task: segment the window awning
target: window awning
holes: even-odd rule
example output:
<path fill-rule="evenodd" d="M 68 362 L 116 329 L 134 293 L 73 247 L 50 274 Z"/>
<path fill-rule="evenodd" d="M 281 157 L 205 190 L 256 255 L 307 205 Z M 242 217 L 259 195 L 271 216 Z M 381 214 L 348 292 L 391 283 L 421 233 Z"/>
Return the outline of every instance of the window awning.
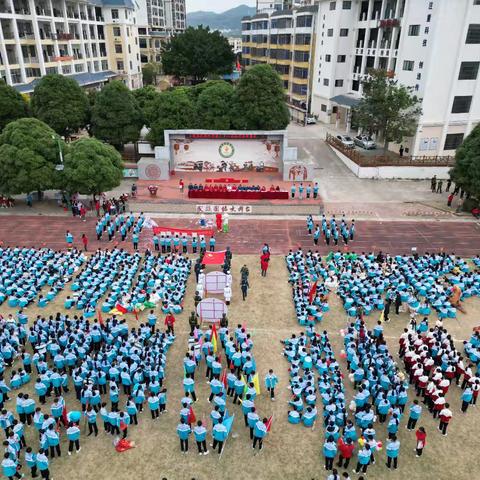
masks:
<path fill-rule="evenodd" d="M 330 101 L 336 103 L 341 106 L 349 107 L 353 107 L 357 105 L 360 101 L 361 100 L 357 97 L 351 95 L 347 95 L 343 94 L 345 95 L 338 95 L 331 98 Z"/>

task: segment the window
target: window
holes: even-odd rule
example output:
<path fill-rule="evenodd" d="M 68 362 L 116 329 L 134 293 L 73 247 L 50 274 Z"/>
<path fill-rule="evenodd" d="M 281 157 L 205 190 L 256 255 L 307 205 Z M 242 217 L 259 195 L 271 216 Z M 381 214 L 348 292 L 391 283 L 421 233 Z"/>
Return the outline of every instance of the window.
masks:
<path fill-rule="evenodd" d="M 338 55 L 337 58 L 337 62 L 340 63 L 345 63 L 346 59 L 346 55 Z"/>
<path fill-rule="evenodd" d="M 469 112 L 472 99 L 472 96 L 455 96 L 454 99 L 452 107 L 451 113 L 467 113 Z"/>
<path fill-rule="evenodd" d="M 425 38 L 422 42 L 422 46 L 424 47 L 427 46 L 427 41 Z"/>
<path fill-rule="evenodd" d="M 139 47 L 144 49 L 147 48 L 147 42 L 145 38 L 140 38 L 139 41 Z"/>
<path fill-rule="evenodd" d="M 418 73 L 417 76 L 417 80 L 421 80 L 421 73 Z"/>
<path fill-rule="evenodd" d="M 131 46 L 129 43 L 128 48 L 128 53 L 131 54 Z"/>
<path fill-rule="evenodd" d="M 426 34 L 430 33 L 429 32 L 429 27 L 427 27 L 429 26 L 425 27 L 424 32 Z"/>
<path fill-rule="evenodd" d="M 403 70 L 406 71 L 413 71 L 414 67 L 414 61 L 405 60 L 403 64 Z"/>
<path fill-rule="evenodd" d="M 329 79 L 325 78 L 323 82 L 324 86 L 329 86 Z"/>
<path fill-rule="evenodd" d="M 330 62 L 331 60 L 331 56 L 332 55 L 329 54 L 325 55 L 325 60 L 326 62 Z"/>
<path fill-rule="evenodd" d="M 419 69 L 422 69 L 424 64 L 423 61 L 420 61 L 419 64 Z"/>
<path fill-rule="evenodd" d="M 129 62 L 130 68 L 130 70 L 133 70 L 133 66 L 132 61 Z"/>
<path fill-rule="evenodd" d="M 296 22 L 297 27 L 311 27 L 312 25 L 312 16 L 298 16 Z"/>
<path fill-rule="evenodd" d="M 431 14 L 428 14 L 427 17 L 426 21 L 428 24 L 431 20 Z"/>
<path fill-rule="evenodd" d="M 418 36 L 420 31 L 420 25 L 410 25 L 408 31 L 408 35 L 411 36 Z"/>
<path fill-rule="evenodd" d="M 327 35 L 328 37 L 332 37 L 333 35 L 333 29 L 328 29 L 327 31 Z"/>
<path fill-rule="evenodd" d="M 119 11 L 116 9 L 112 9 L 111 12 L 112 19 L 119 19 Z"/>
<path fill-rule="evenodd" d="M 123 71 L 122 70 L 124 69 L 124 65 L 123 61 L 117 61 L 117 70 Z"/>
<path fill-rule="evenodd" d="M 118 42 L 115 46 L 115 53 L 121 53 L 123 52 L 122 47 L 123 46 L 118 44 Z"/>
<path fill-rule="evenodd" d="M 308 69 L 304 68 L 294 67 L 294 71 L 293 76 L 297 78 L 306 79 L 308 78 Z"/>
<path fill-rule="evenodd" d="M 480 44 L 480 24 L 471 24 L 470 23 L 469 28 L 467 33 L 466 44 Z"/>
<path fill-rule="evenodd" d="M 331 3 L 330 1 L 330 9 L 331 11 L 336 9 L 336 1 L 332 1 Z"/>
<path fill-rule="evenodd" d="M 433 9 L 433 1 L 431 1 L 430 3 L 429 1 L 428 9 L 431 10 Z"/>
<path fill-rule="evenodd" d="M 473 5 L 475 6 L 476 5 L 480 5 L 480 0 L 474 0 Z"/>
<path fill-rule="evenodd" d="M 476 80 L 477 78 L 480 62 L 462 62 L 460 68 L 459 76 L 458 79 L 461 80 Z"/>
<path fill-rule="evenodd" d="M 121 35 L 121 31 L 119 27 L 114 27 L 113 29 L 113 33 L 115 37 L 120 37 Z"/>
<path fill-rule="evenodd" d="M 327 105 L 323 104 L 321 104 L 321 110 L 322 112 L 326 112 L 327 110 Z"/>
<path fill-rule="evenodd" d="M 463 142 L 464 134 L 462 133 L 458 133 L 456 134 L 447 134 L 446 137 L 444 146 L 444 150 L 454 150 L 458 148 L 462 143 Z"/>
<path fill-rule="evenodd" d="M 295 43 L 301 45 L 309 45 L 311 41 L 311 35 L 309 34 L 297 34 L 295 37 Z M 288 43 L 290 43 L 290 35 L 288 35 L 289 39 Z M 279 43 L 283 43 L 280 41 L 280 37 L 279 39 Z"/>
<path fill-rule="evenodd" d="M 299 51 L 295 51 L 294 54 L 294 60 L 297 62 L 308 62 L 309 60 L 309 53 L 307 52 Z"/>
<path fill-rule="evenodd" d="M 343 87 L 343 79 L 338 79 L 336 80 L 335 81 L 335 87 Z"/>
<path fill-rule="evenodd" d="M 351 8 L 351 3 L 353 3 L 349 0 L 344 0 L 342 4 L 342 9 L 346 10 L 350 10 Z"/>
<path fill-rule="evenodd" d="M 344 28 L 342 29 L 340 29 L 340 36 L 343 37 L 344 37 L 348 36 L 348 29 Z"/>

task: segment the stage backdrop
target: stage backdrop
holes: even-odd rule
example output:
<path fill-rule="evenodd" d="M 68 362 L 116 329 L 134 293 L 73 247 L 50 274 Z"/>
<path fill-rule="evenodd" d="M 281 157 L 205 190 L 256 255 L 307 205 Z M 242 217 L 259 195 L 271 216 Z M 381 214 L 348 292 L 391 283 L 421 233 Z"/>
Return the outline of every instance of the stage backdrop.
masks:
<path fill-rule="evenodd" d="M 172 153 L 175 171 L 232 172 L 244 171 L 275 172 L 279 171 L 281 144 L 280 140 L 269 139 L 263 135 L 255 139 L 247 139 L 225 138 L 218 139 L 212 138 L 198 138 L 188 136 L 171 137 Z"/>

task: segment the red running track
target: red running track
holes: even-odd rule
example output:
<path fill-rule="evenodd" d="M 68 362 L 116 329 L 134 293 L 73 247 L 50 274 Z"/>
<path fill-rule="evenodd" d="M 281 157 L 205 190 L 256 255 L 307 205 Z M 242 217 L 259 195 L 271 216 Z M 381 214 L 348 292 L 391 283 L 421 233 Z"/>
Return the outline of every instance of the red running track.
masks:
<path fill-rule="evenodd" d="M 411 247 L 416 247 L 418 252 L 433 251 L 437 252 L 442 250 L 464 256 L 473 256 L 480 253 L 480 229 L 475 222 L 403 222 L 357 221 L 356 226 L 356 237 L 354 242 L 349 243 L 348 249 L 357 252 L 379 250 L 393 254 L 405 254 L 411 252 Z M 315 249 L 312 237 L 308 236 L 305 222 L 297 220 L 231 220 L 229 234 L 218 233 L 217 238 L 217 250 L 224 249 L 228 244 L 234 253 L 245 254 L 258 254 L 264 242 L 269 244 L 273 254 L 286 254 L 289 249 L 301 246 L 305 249 L 311 249 L 326 253 L 334 248 L 332 241 L 329 248 L 323 242 Z M 90 240 L 89 249 L 113 247 L 117 241 L 109 242 L 105 239 L 97 243 L 95 232 L 95 218 L 88 218 L 85 223 L 73 217 L 45 216 L 2 216 L 0 218 L 0 241 L 4 245 L 33 246 L 37 247 L 46 246 L 57 249 L 66 247 L 64 236 L 67 229 L 71 231 L 75 238 L 74 244 L 81 248 L 80 236 L 85 232 Z M 197 227 L 195 220 L 183 219 L 156 219 L 158 225 L 189 228 Z M 140 250 L 150 246 L 152 234 L 151 229 L 144 229 L 140 237 Z M 122 245 L 129 250 L 133 250 L 130 238 Z M 344 250 L 344 245 L 340 239 L 338 248 Z"/>

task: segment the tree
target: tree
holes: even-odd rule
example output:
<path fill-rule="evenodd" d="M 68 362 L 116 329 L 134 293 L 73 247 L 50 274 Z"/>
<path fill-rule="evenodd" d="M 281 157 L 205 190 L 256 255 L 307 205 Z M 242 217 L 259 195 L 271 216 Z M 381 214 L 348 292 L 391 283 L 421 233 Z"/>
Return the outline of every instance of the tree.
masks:
<path fill-rule="evenodd" d="M 200 128 L 216 130 L 227 130 L 231 128 L 231 118 L 233 105 L 234 91 L 233 87 L 226 82 L 212 82 L 212 84 L 203 90 L 199 96 L 196 105 L 196 114 L 198 126 Z"/>
<path fill-rule="evenodd" d="M 401 143 L 405 137 L 409 137 L 415 134 L 419 116 L 422 112 L 420 101 L 413 93 L 413 88 L 399 84 L 395 79 L 389 77 L 385 70 L 371 70 L 367 78 L 362 82 L 363 90 L 363 96 L 359 103 L 354 109 L 354 117 L 358 126 L 370 132 L 381 131 L 384 141 L 384 152 L 386 152 L 389 142 Z"/>
<path fill-rule="evenodd" d="M 194 104 L 185 90 L 175 89 L 176 90 L 162 92 L 154 102 L 153 109 L 155 116 L 151 124 L 151 129 L 147 137 L 152 144 L 159 145 L 164 145 L 164 130 L 169 129 L 179 129 L 192 128 L 196 126 L 196 122 L 195 117 L 196 113 Z"/>
<path fill-rule="evenodd" d="M 147 63 L 142 69 L 142 74 L 143 84 L 146 85 L 152 85 L 156 84 L 156 77 L 159 71 L 158 65 L 157 64 Z"/>
<path fill-rule="evenodd" d="M 148 85 L 141 88 L 134 90 L 133 94 L 137 102 L 139 107 L 142 111 L 144 121 L 145 125 L 150 126 L 151 122 L 154 117 L 154 113 L 153 109 L 155 101 L 160 94 L 152 85 Z"/>
<path fill-rule="evenodd" d="M 182 33 L 176 35 L 166 44 L 162 53 L 162 59 L 163 69 L 166 74 L 181 77 L 192 77 L 196 84 L 204 79 L 210 74 L 224 74 L 231 73 L 235 59 L 235 57 L 227 39 L 217 31 L 211 32 L 209 28 L 201 25 L 197 28 L 189 27 Z"/>
<path fill-rule="evenodd" d="M 29 117 L 29 111 L 28 104 L 19 92 L 14 88 L 8 85 L 2 80 L 0 80 L 0 133 L 8 123 L 23 117 Z"/>
<path fill-rule="evenodd" d="M 138 140 L 143 123 L 142 113 L 134 96 L 130 90 L 120 81 L 112 81 L 104 86 L 100 92 L 96 96 L 92 112 L 91 125 L 94 136 L 111 144 L 121 150 L 126 143 L 133 142 Z"/>
<path fill-rule="evenodd" d="M 10 195 L 35 191 L 39 192 L 56 187 L 58 173 L 55 169 L 55 165 L 60 163 L 59 147 L 64 154 L 66 150 L 65 144 L 55 132 L 49 126 L 37 119 L 31 118 L 23 118 L 10 123 L 5 128 L 0 136 L 0 192 Z"/>
<path fill-rule="evenodd" d="M 277 73 L 270 65 L 264 64 L 259 64 L 246 71 L 242 76 L 238 85 L 235 91 L 234 108 L 235 116 L 232 121 L 235 127 L 241 129 L 260 130 L 285 129 L 289 122 L 289 113 L 285 100 L 285 96 L 281 79 Z"/>
<path fill-rule="evenodd" d="M 75 80 L 58 74 L 51 74 L 42 77 L 35 88 L 31 98 L 31 107 L 34 116 L 48 125 L 60 135 L 67 137 L 85 127 L 88 122 L 89 114 L 89 103 L 87 95 Z"/>
<path fill-rule="evenodd" d="M 123 164 L 121 156 L 115 148 L 96 139 L 88 138 L 84 138 L 76 141 L 71 144 L 68 152 L 65 156 L 64 169 L 61 175 L 61 181 L 63 189 L 71 193 L 76 192 L 93 195 L 110 190 L 120 185 L 123 175 Z"/>
<path fill-rule="evenodd" d="M 456 151 L 454 167 L 450 171 L 450 176 L 453 181 L 465 191 L 469 193 L 477 199 L 480 199 L 480 124 L 478 124 L 467 137 Z"/>

